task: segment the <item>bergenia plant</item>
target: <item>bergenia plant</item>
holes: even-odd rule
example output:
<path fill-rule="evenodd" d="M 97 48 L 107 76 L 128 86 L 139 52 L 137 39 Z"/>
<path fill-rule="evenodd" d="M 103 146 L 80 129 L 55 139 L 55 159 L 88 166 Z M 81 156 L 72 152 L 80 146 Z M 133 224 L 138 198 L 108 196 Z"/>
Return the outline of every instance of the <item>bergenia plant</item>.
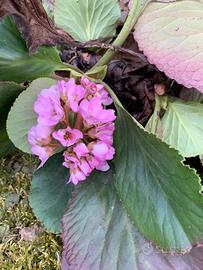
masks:
<path fill-rule="evenodd" d="M 39 162 L 38 167 L 32 178 L 29 198 L 30 204 L 37 218 L 48 231 L 61 234 L 63 242 L 61 261 L 62 270 L 115 270 L 119 269 L 134 270 L 203 270 L 203 202 L 201 181 L 203 148 L 203 23 L 203 2 L 196 0 L 166 1 L 134 0 L 130 1 L 104 0 L 64 0 L 46 1 L 34 0 L 21 1 L 5 0 L 0 6 L 0 102 L 1 114 L 0 137 L 0 155 L 6 155 L 17 148 L 24 152 L 35 155 Z M 191 157 L 199 164 L 192 167 Z"/>

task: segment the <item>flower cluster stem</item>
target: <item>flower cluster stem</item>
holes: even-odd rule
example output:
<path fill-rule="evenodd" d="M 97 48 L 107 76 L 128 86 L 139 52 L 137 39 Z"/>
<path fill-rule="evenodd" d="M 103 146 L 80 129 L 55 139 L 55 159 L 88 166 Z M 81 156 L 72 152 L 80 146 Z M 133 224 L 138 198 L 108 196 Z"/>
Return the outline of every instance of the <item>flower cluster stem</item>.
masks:
<path fill-rule="evenodd" d="M 76 129 L 80 130 L 83 122 L 83 119 L 80 113 L 77 113 L 77 116 L 76 121 L 74 127 Z"/>
<path fill-rule="evenodd" d="M 127 38 L 129 34 L 133 28 L 139 16 L 138 1 L 139 0 L 132 0 L 132 7 L 127 18 L 121 31 L 115 40 L 112 45 L 115 46 L 122 46 Z M 92 69 L 92 70 L 96 67 L 105 65 L 109 63 L 113 58 L 116 52 L 110 49 L 102 56 L 102 57 Z"/>
<path fill-rule="evenodd" d="M 155 134 L 156 134 L 158 126 L 160 119 L 160 115 L 161 109 L 162 109 L 166 110 L 167 104 L 168 101 L 167 96 L 161 96 L 155 95 L 155 106 L 153 115 L 152 120 L 151 130 L 150 131 Z"/>

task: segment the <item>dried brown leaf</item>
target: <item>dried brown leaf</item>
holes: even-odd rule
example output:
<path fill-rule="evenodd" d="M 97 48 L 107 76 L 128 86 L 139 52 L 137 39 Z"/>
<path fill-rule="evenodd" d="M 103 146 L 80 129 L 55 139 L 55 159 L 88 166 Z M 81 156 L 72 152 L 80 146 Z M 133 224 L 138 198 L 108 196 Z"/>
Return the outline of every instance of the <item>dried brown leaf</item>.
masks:
<path fill-rule="evenodd" d="M 0 0 L 0 17 L 8 15 L 12 15 L 14 18 L 17 25 L 27 44 L 28 49 L 32 53 L 36 52 L 38 48 L 42 45 L 49 45 L 53 46 L 54 45 L 63 43 L 72 46 L 77 44 L 74 42 L 73 38 L 61 29 L 55 26 L 54 22 L 48 17 L 44 9 L 40 0 Z"/>
<path fill-rule="evenodd" d="M 21 240 L 26 241 L 32 241 L 36 240 L 39 236 L 44 230 L 40 227 L 36 226 L 38 225 L 34 225 L 30 227 L 23 228 L 19 231 L 20 237 L 21 235 Z"/>

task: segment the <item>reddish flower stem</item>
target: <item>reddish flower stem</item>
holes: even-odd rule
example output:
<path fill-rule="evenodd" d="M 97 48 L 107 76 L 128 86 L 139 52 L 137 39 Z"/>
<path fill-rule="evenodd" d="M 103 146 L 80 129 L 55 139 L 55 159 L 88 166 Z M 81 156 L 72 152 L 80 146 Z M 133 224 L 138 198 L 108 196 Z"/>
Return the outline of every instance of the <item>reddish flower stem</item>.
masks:
<path fill-rule="evenodd" d="M 83 122 L 83 119 L 80 113 L 77 113 L 77 116 L 76 121 L 74 127 L 76 129 L 81 130 Z"/>

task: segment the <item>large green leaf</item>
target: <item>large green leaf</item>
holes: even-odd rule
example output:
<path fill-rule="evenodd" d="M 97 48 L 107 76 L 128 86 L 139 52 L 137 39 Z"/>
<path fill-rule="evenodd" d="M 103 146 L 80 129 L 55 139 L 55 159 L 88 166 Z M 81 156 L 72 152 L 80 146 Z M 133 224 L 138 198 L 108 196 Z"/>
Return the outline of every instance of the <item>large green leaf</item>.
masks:
<path fill-rule="evenodd" d="M 157 125 L 156 134 L 168 144 L 179 151 L 183 157 L 188 157 L 195 156 L 203 154 L 203 104 L 196 102 L 186 102 L 179 100 L 168 102 L 168 106 L 164 115 L 160 120 L 159 118 Z M 147 126 L 149 130 L 153 117 L 152 117 L 149 122 Z"/>
<path fill-rule="evenodd" d="M 203 263 L 203 248 L 194 248 L 191 253 L 183 256 L 177 256 L 164 254 L 153 246 L 141 236 L 137 230 L 132 224 L 125 210 L 122 206 L 120 202 L 112 182 L 113 175 L 111 171 L 104 173 L 94 173 L 87 181 L 87 182 L 78 188 L 69 204 L 68 208 L 63 218 L 62 224 L 63 240 L 64 245 L 63 249 L 62 270 L 79 270 L 83 269 L 94 270 L 182 270 L 200 270 Z"/>
<path fill-rule="evenodd" d="M 28 88 L 24 92 L 19 95 L 9 113 L 7 123 L 7 131 L 10 139 L 14 144 L 18 148 L 27 153 L 31 153 L 31 147 L 27 140 L 27 135 L 32 126 L 36 125 L 37 121 L 37 116 L 33 109 L 33 105 L 37 98 L 38 93 L 43 89 L 50 87 L 52 85 L 56 84 L 56 81 L 51 79 L 45 78 L 39 78 L 32 82 Z"/>
<path fill-rule="evenodd" d="M 66 65 L 62 63 L 56 50 L 57 49 L 46 47 L 41 47 L 37 53 L 31 56 L 30 56 L 25 43 L 21 37 L 12 20 L 8 17 L 0 21 L 0 38 L 1 36 L 0 45 L 0 80 L 6 80 L 11 81 L 22 82 L 27 80 L 31 80 L 35 79 L 39 77 L 45 77 L 49 75 L 56 70 L 61 69 L 65 69 Z"/>
<path fill-rule="evenodd" d="M 120 16 L 120 12 L 119 5 L 117 0 L 61 0 L 56 0 L 55 5 L 55 10 L 54 15 L 56 24 L 61 27 L 66 31 L 74 38 L 79 41 L 83 41 L 83 42 L 100 38 L 111 36 L 115 34 L 116 24 Z"/>
<path fill-rule="evenodd" d="M 67 183 L 69 172 L 62 164 L 63 160 L 62 154 L 57 154 L 50 158 L 45 165 L 36 172 L 32 178 L 30 194 L 29 198 L 30 204 L 36 217 L 41 221 L 48 231 L 55 233 L 59 233 L 61 230 L 61 219 L 72 191 L 73 191 L 73 185 Z"/>
<path fill-rule="evenodd" d="M 123 204 L 131 218 L 142 234 L 164 250 L 174 250 L 179 251 L 191 248 L 193 244 L 198 242 L 203 236 L 203 199 L 200 193 L 201 186 L 199 182 L 200 180 L 193 170 L 183 165 L 181 157 L 176 150 L 172 149 L 153 135 L 146 132 L 139 125 L 134 118 L 130 115 L 119 105 L 116 106 L 118 112 L 115 139 L 116 154 L 115 163 L 116 172 L 115 179 L 115 184 L 120 197 Z"/>
<path fill-rule="evenodd" d="M 2 121 L 0 125 L 0 157 L 5 156 L 14 150 L 15 148 L 11 141 L 9 140 L 6 130 L 6 117 L 1 115 L 1 121 Z"/>
<path fill-rule="evenodd" d="M 15 83 L 11 82 L 0 82 L 0 120 L 1 118 L 0 127 L 0 156 L 6 155 L 7 154 L 14 149 L 14 146 L 9 139 L 6 130 L 6 121 L 9 110 L 18 95 L 23 91 L 24 87 Z"/>
<path fill-rule="evenodd" d="M 3 112 L 7 111 L 8 112 L 10 107 L 13 103 L 17 97 L 25 88 L 24 86 L 17 84 L 13 82 L 4 82 L 0 81 L 0 112 L 5 111 Z"/>

